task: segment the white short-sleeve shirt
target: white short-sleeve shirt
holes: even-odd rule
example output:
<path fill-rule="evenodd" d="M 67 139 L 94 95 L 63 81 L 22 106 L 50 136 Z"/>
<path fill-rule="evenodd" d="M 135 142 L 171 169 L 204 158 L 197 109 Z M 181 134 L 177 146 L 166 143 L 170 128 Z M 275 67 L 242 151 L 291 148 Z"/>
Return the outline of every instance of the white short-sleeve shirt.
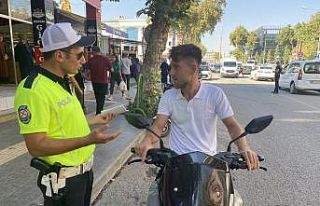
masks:
<path fill-rule="evenodd" d="M 217 136 L 216 129 L 218 116 L 222 120 L 234 115 L 232 108 L 224 92 L 219 87 L 209 84 L 201 83 L 200 89 L 194 97 L 188 102 L 183 96 L 180 89 L 176 89 L 174 88 L 166 91 L 161 98 L 158 110 L 158 114 L 169 116 L 172 122 L 169 140 L 170 149 L 179 154 L 183 154 L 196 151 L 200 151 L 210 155 L 217 153 Z"/>
<path fill-rule="evenodd" d="M 128 58 L 126 58 L 128 57 L 124 58 L 121 60 L 123 65 L 122 68 L 122 70 L 123 74 L 128 75 L 130 75 L 130 66 L 132 65 L 132 61 Z"/>

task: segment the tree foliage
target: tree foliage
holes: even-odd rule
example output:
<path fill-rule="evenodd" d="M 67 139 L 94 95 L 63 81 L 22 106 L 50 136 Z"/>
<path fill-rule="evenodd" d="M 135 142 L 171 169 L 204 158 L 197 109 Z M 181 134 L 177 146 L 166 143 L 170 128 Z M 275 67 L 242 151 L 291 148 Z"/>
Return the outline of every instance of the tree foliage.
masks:
<path fill-rule="evenodd" d="M 248 51 L 249 58 L 253 58 L 252 57 L 254 54 L 255 47 L 257 42 L 258 38 L 257 34 L 254 32 L 249 32 L 247 38 L 247 45 L 246 47 Z"/>
<path fill-rule="evenodd" d="M 248 34 L 249 34 L 248 30 L 242 26 L 239 26 L 235 28 L 235 30 L 231 33 L 230 33 L 229 37 L 231 44 L 232 45 L 241 51 L 245 52 L 245 47 L 247 43 Z"/>
<path fill-rule="evenodd" d="M 243 61 L 241 62 L 246 62 L 248 58 L 252 56 L 254 51 L 254 47 L 257 39 L 257 35 L 252 32 L 248 32 L 248 30 L 242 26 L 237 26 L 234 31 L 230 33 L 229 37 L 231 45 L 232 45 L 236 48 L 230 53 L 234 56 L 239 60 Z"/>
<path fill-rule="evenodd" d="M 216 24 L 220 21 L 223 14 L 223 8 L 225 5 L 225 0 L 205 0 L 199 1 L 192 1 L 190 7 L 179 20 L 174 22 L 173 25 L 174 28 L 183 35 L 183 42 L 190 43 L 197 43 L 201 42 L 201 38 L 203 34 L 207 32 L 211 33 L 214 31 Z"/>
<path fill-rule="evenodd" d="M 267 57 L 266 58 L 266 62 L 270 63 L 273 62 L 274 62 L 274 52 L 272 50 L 268 50 Z"/>
<path fill-rule="evenodd" d="M 304 55 L 303 59 L 310 59 L 314 58 L 316 51 L 320 49 L 320 11 L 311 16 L 309 22 L 303 22 L 299 23 L 294 26 L 289 25 L 281 29 L 279 33 L 276 37 L 276 47 L 274 51 L 266 51 L 267 54 L 265 58 L 267 62 L 271 61 L 279 60 L 282 62 L 286 63 L 293 58 L 297 58 L 297 53 L 301 51 Z M 259 45 L 255 44 L 258 40 L 258 36 L 254 36 L 254 32 L 248 32 L 243 26 L 238 26 L 229 36 L 231 44 L 237 48 L 232 53 L 238 58 L 245 58 L 253 56 L 256 58 L 256 62 L 263 62 L 263 53 L 257 54 L 256 55 L 255 51 Z"/>

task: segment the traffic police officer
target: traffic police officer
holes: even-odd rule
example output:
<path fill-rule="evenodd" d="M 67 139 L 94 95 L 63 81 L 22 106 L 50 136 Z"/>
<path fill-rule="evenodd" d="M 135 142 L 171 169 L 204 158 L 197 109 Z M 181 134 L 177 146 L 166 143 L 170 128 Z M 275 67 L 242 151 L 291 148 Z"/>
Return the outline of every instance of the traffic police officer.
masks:
<path fill-rule="evenodd" d="M 95 42 L 95 37 L 83 37 L 79 36 L 69 23 L 57 23 L 46 28 L 42 37 L 44 62 L 41 66 L 37 68 L 25 79 L 18 86 L 15 99 L 15 108 L 19 116 L 20 133 L 23 134 L 28 150 L 32 156 L 37 157 L 32 160 L 31 165 L 40 170 L 38 184 L 44 196 L 44 205 L 74 205 L 79 206 L 90 205 L 90 201 L 93 178 L 92 167 L 95 144 L 108 142 L 120 135 L 121 131 L 119 130 L 109 134 L 103 133 L 107 128 L 107 124 L 116 116 L 113 114 L 102 114 L 86 119 L 79 102 L 76 97 L 70 90 L 68 82 L 65 77 L 70 74 L 76 74 L 81 66 L 85 61 L 83 54 L 84 46 L 90 46 Z M 95 130 L 91 132 L 89 126 L 96 124 L 103 124 Z"/>

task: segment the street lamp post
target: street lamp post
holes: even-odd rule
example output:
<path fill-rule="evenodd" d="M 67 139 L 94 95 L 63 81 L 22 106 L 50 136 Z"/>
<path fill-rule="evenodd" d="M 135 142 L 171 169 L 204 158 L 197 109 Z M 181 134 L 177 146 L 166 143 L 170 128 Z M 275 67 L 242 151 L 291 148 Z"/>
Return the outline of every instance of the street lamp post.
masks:
<path fill-rule="evenodd" d="M 319 33 L 318 39 L 317 50 L 317 55 L 319 55 L 320 51 L 320 30 Z"/>
<path fill-rule="evenodd" d="M 223 29 L 223 16 L 221 19 L 221 28 L 220 41 L 220 45 L 219 58 L 219 62 L 221 60 L 222 56 L 222 43 Z"/>
<path fill-rule="evenodd" d="M 265 64 L 266 48 L 267 41 L 266 38 L 267 31 L 265 31 L 264 34 L 264 51 L 263 60 L 263 64 Z"/>

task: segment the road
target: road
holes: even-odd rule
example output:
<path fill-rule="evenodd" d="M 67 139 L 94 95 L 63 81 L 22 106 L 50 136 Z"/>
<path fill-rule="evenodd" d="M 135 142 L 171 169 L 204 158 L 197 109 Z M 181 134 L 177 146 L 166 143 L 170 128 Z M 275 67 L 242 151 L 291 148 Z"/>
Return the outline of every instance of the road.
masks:
<path fill-rule="evenodd" d="M 320 97 L 320 93 L 309 93 L 294 95 L 286 91 L 282 91 L 277 95 L 272 94 L 273 86 L 273 82 L 253 81 L 247 78 L 241 78 L 237 79 L 221 79 L 208 82 L 221 87 L 227 95 L 232 105 L 238 121 L 244 126 L 254 117 L 271 114 L 274 115 L 274 120 L 266 130 L 258 134 L 252 135 L 248 137 L 251 147 L 266 158 L 264 166 L 268 168 L 267 173 L 261 170 L 252 172 L 244 171 L 236 171 L 233 173 L 235 178 L 235 184 L 244 201 L 244 205 L 288 206 L 297 205 L 309 205 L 316 206 L 320 205 L 320 172 L 320 142 L 319 137 L 320 129 L 319 125 L 320 121 L 320 107 L 319 103 Z M 100 196 L 100 200 L 94 205 L 145 205 L 147 192 L 152 179 L 148 174 L 148 166 L 140 164 L 125 166 L 111 184 L 107 185 L 104 192 Z M 218 129 L 218 140 L 219 150 L 224 150 L 229 139 L 227 132 L 221 122 L 219 122 Z"/>

